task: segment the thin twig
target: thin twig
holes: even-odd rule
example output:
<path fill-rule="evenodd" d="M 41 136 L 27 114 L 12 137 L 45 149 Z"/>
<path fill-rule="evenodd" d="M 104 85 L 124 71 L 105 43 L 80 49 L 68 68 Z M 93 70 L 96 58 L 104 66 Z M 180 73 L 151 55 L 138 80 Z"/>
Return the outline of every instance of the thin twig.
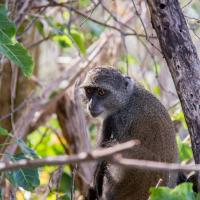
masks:
<path fill-rule="evenodd" d="M 147 42 L 148 40 L 148 34 L 144 23 L 139 13 L 135 4 L 134 0 L 132 0 L 132 3 L 136 12 L 136 14 L 138 17 L 141 23 L 144 30 L 146 37 Z"/>

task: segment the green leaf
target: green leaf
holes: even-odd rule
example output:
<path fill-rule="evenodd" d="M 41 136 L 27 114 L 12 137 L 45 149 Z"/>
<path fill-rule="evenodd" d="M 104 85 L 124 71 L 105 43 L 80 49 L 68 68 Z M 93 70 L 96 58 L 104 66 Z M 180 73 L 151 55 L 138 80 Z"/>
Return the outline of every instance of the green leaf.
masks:
<path fill-rule="evenodd" d="M 81 7 L 85 7 L 89 5 L 91 2 L 90 0 L 79 0 L 80 5 Z"/>
<path fill-rule="evenodd" d="M 13 45 L 7 44 L 1 44 L 0 47 L 0 53 L 4 54 L 5 56 L 22 69 L 23 74 L 26 76 L 31 76 L 33 69 L 33 62 L 32 58 L 29 54 L 27 50 L 19 43 L 18 42 Z"/>
<path fill-rule="evenodd" d="M 160 87 L 157 85 L 156 84 L 153 88 L 153 94 L 158 95 L 160 95 Z"/>
<path fill-rule="evenodd" d="M 58 42 L 61 47 L 64 48 L 71 47 L 72 46 L 72 42 L 70 38 L 66 35 L 55 35 L 53 38 L 54 41 Z"/>
<path fill-rule="evenodd" d="M 81 53 L 85 55 L 86 53 L 85 40 L 84 35 L 80 32 L 76 31 L 78 30 L 72 29 L 70 32 L 70 34 L 72 37 L 74 41 L 77 45 L 79 48 L 81 52 Z"/>
<path fill-rule="evenodd" d="M 174 113 L 172 117 L 172 120 L 177 120 L 182 122 L 185 129 L 187 129 L 187 126 L 184 114 L 182 111 L 177 111 L 179 112 Z"/>
<path fill-rule="evenodd" d="M 169 187 L 165 187 L 151 188 L 150 190 L 151 194 L 150 196 L 150 200 L 197 200 L 196 195 L 192 188 L 192 184 L 190 183 L 184 183 L 177 186 L 173 189 L 167 188 Z"/>
<path fill-rule="evenodd" d="M 7 14 L 7 10 L 5 6 L 5 5 L 0 4 L 0 44 L 15 44 L 16 42 L 15 38 L 16 30 L 15 24 L 8 19 Z"/>
<path fill-rule="evenodd" d="M 171 200 L 174 198 L 169 197 L 170 191 L 170 189 L 166 187 L 160 187 L 156 188 L 151 188 L 150 191 L 151 193 L 150 200 L 162 200 L 160 199 L 165 200 Z"/>
<path fill-rule="evenodd" d="M 39 158 L 39 157 L 34 150 L 28 147 L 23 140 L 19 139 L 17 139 L 17 143 L 19 146 L 21 150 L 27 158 L 31 158 L 31 159 L 35 158 Z"/>
<path fill-rule="evenodd" d="M 71 200 L 71 193 L 69 192 L 65 193 L 63 195 L 59 196 L 59 199 L 62 200 Z"/>
<path fill-rule="evenodd" d="M 7 14 L 7 10 L 5 6 L 5 5 L 0 4 L 0 53 L 2 53 L 4 55 L 19 67 L 21 68 L 24 75 L 29 76 L 32 74 L 33 68 L 33 62 L 31 57 L 28 53 L 28 52 L 21 44 L 17 42 L 15 38 L 16 36 L 16 29 L 15 24 L 8 19 Z"/>
<path fill-rule="evenodd" d="M 5 174 L 7 178 L 13 186 L 17 187 L 21 187 L 26 190 L 29 191 L 33 191 L 36 187 L 40 185 L 39 175 L 38 170 L 37 168 L 27 168 L 25 169 L 17 169 L 19 170 L 5 172 Z M 8 157 L 13 161 L 22 160 L 22 159 L 26 159 L 25 155 L 23 153 L 13 156 L 9 155 Z"/>
<path fill-rule="evenodd" d="M 192 150 L 189 144 L 183 141 L 182 142 L 179 136 L 177 136 L 176 139 L 179 153 L 179 157 L 181 161 L 187 161 L 191 159 L 192 159 L 193 155 Z"/>
<path fill-rule="evenodd" d="M 35 25 L 37 29 L 40 34 L 41 36 L 42 34 L 43 39 L 45 37 L 44 26 L 42 22 L 41 21 L 37 21 L 36 20 Z"/>
<path fill-rule="evenodd" d="M 72 179 L 72 178 L 68 173 L 64 172 L 63 173 L 61 178 L 60 187 L 60 192 L 67 193 L 65 192 L 70 192 L 71 191 Z"/>
<path fill-rule="evenodd" d="M 0 128 L 0 135 L 5 136 L 7 136 L 11 134 L 5 129 L 1 127 Z"/>
<path fill-rule="evenodd" d="M 122 59 L 122 61 L 126 62 L 128 60 L 129 65 L 130 64 L 133 64 L 134 65 L 139 63 L 136 57 L 130 54 L 127 54 L 123 55 L 121 59 Z"/>

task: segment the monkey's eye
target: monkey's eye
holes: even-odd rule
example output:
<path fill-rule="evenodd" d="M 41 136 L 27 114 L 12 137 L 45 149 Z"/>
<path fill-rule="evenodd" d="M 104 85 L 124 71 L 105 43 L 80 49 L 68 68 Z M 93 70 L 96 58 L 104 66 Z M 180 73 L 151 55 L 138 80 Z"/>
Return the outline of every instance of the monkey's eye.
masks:
<path fill-rule="evenodd" d="M 107 93 L 107 91 L 101 88 L 98 88 L 98 95 L 101 96 L 105 96 Z"/>
<path fill-rule="evenodd" d="M 86 95 L 91 95 L 93 92 L 93 88 L 89 87 L 85 87 L 84 90 L 85 88 Z"/>

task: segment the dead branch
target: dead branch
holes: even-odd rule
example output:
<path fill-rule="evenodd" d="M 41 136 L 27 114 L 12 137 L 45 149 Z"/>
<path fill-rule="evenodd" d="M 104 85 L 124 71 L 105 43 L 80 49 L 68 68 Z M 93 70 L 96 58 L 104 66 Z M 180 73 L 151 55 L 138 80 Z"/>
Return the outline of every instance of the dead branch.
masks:
<path fill-rule="evenodd" d="M 150 170 L 173 171 L 183 171 L 187 172 L 196 171 L 200 171 L 200 164 L 191 164 L 183 165 L 175 163 L 168 163 L 152 161 L 145 160 L 131 159 L 123 158 L 118 154 L 129 149 L 134 148 L 134 146 L 139 145 L 139 141 L 133 140 L 128 142 L 121 144 L 116 145 L 112 147 L 102 149 L 98 149 L 90 152 L 82 152 L 78 154 L 70 156 L 65 155 L 53 157 L 47 157 L 42 159 L 30 160 L 22 160 L 14 162 L 0 162 L 0 172 L 16 170 L 20 168 L 29 168 L 40 167 L 48 165 L 49 166 L 62 165 L 80 163 L 93 161 L 100 160 L 108 160 L 112 163 L 123 166 L 123 167 L 134 168 L 145 170 Z"/>
<path fill-rule="evenodd" d="M 138 140 L 133 140 L 125 143 L 116 145 L 112 147 L 101 149 L 94 150 L 90 152 L 82 152 L 78 154 L 70 156 L 64 155 L 52 157 L 47 157 L 43 159 L 27 160 L 22 160 L 14 162 L 9 161 L 5 162 L 0 162 L 0 172 L 6 171 L 10 171 L 15 170 L 21 168 L 28 168 L 41 167 L 46 165 L 51 166 L 68 164 L 83 163 L 81 162 L 93 161 L 97 160 L 108 159 L 114 155 L 118 153 L 120 153 L 131 148 L 132 148 L 140 143 Z"/>

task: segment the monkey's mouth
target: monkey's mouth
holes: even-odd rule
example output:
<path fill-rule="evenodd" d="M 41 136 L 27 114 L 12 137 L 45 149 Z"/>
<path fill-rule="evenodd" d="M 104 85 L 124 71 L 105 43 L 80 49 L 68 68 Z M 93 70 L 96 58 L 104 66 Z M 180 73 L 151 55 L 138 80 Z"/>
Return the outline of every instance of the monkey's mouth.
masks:
<path fill-rule="evenodd" d="M 102 114 L 103 111 L 93 111 L 91 112 L 90 110 L 90 115 L 91 113 L 92 117 L 96 117 Z"/>

